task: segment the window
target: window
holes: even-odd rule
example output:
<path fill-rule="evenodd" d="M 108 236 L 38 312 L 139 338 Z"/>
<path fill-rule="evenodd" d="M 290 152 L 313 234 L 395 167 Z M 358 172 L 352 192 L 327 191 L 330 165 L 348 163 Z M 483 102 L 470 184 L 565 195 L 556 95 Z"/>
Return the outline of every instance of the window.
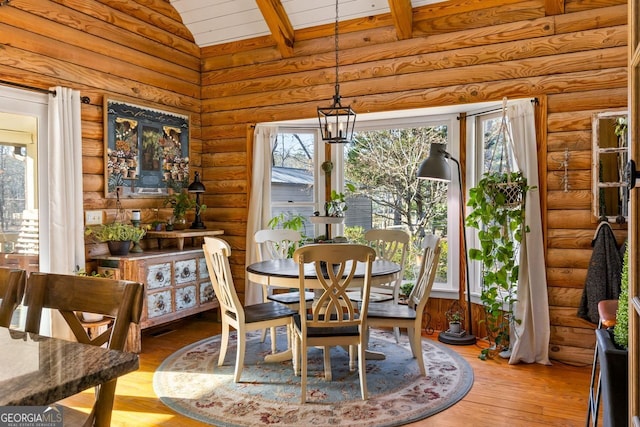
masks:
<path fill-rule="evenodd" d="M 474 119 L 468 120 L 468 140 L 467 159 L 474 159 L 467 162 L 467 187 L 472 189 L 479 181 L 485 172 L 506 172 L 507 155 L 511 171 L 517 171 L 517 166 L 511 150 L 503 148 L 503 137 L 501 133 L 502 111 L 483 114 L 479 113 Z M 469 268 L 470 272 L 470 287 L 472 296 L 476 298 L 473 302 L 479 302 L 483 274 L 482 267 L 479 262 L 470 261 Z M 466 246 L 476 248 L 480 247 L 477 230 L 471 228 L 467 228 L 468 241 Z"/>
<path fill-rule="evenodd" d="M 356 134 L 352 143 L 344 146 L 344 181 L 351 183 L 357 188 L 356 195 L 351 195 L 348 199 L 349 208 L 346 212 L 345 227 L 345 236 L 353 240 L 369 228 L 403 228 L 411 234 L 413 245 L 408 257 L 408 264 L 405 268 L 405 282 L 415 281 L 418 271 L 416 258 L 420 253 L 420 240 L 427 232 L 441 236 L 442 253 L 433 292 L 434 297 L 456 297 L 458 288 L 459 266 L 456 258 L 447 255 L 459 253 L 458 235 L 459 213 L 459 201 L 456 166 L 452 163 L 452 175 L 454 179 L 452 185 L 433 181 L 417 180 L 416 174 L 420 164 L 427 157 L 432 142 L 446 143 L 455 158 L 459 149 L 458 125 L 454 115 L 443 116 L 419 117 L 382 121 L 374 121 L 357 124 Z"/>
<path fill-rule="evenodd" d="M 332 170 L 330 174 L 333 189 L 341 189 L 348 198 L 344 224 L 332 225 L 332 236 L 343 235 L 351 240 L 357 233 L 373 227 L 407 227 L 418 243 L 422 232 L 440 235 L 443 247 L 438 274 L 432 293 L 435 298 L 457 298 L 459 293 L 460 261 L 460 199 L 457 165 L 450 161 L 452 180 L 449 184 L 415 180 L 415 174 L 420 164 L 428 155 L 431 141 L 446 142 L 448 151 L 455 159 L 460 159 L 460 124 L 457 119 L 458 111 L 469 111 L 469 106 L 359 115 L 356 125 L 356 138 L 361 144 L 333 144 L 328 146 L 319 141 L 316 119 L 275 123 L 280 126 L 271 161 L 271 211 L 273 216 L 300 214 L 305 222 L 305 233 L 309 238 L 325 234 L 324 224 L 314 226 L 307 220 L 316 211 L 322 212 L 324 205 L 325 173 L 322 168 L 326 151 L 331 153 Z M 386 147 L 390 149 L 402 142 L 408 145 L 396 151 L 407 156 L 401 161 L 378 149 Z M 363 154 L 376 153 L 369 158 L 370 163 L 357 165 L 354 158 Z M 346 189 L 345 182 L 370 189 L 352 194 Z M 485 110 L 497 107 L 495 102 L 475 106 Z M 467 133 L 467 141 L 475 141 L 475 135 Z M 406 192 L 394 191 L 394 188 L 405 188 Z M 467 162 L 476 157 L 468 154 Z M 412 281 L 409 273 L 404 280 Z M 469 169 L 477 169 L 473 164 Z"/>
<path fill-rule="evenodd" d="M 308 129 L 280 128 L 272 150 L 271 161 L 271 210 L 272 218 L 279 218 L 281 222 L 290 220 L 299 215 L 304 219 L 304 236 L 309 237 L 314 237 L 318 234 L 309 219 L 324 201 L 323 196 L 323 184 L 318 185 L 319 169 L 318 165 L 322 163 L 324 151 L 318 149 L 322 144 L 315 129 Z"/>

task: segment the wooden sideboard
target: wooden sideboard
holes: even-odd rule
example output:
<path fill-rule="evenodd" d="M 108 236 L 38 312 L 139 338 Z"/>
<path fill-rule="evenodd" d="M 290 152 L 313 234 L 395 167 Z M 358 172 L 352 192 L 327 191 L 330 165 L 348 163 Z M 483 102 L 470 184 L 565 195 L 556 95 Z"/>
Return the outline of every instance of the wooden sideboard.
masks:
<path fill-rule="evenodd" d="M 148 251 L 121 256 L 113 256 L 107 255 L 94 257 L 98 264 L 98 273 L 107 274 L 118 279 L 137 281 L 143 283 L 145 288 L 143 308 L 140 324 L 133 327 L 130 333 L 128 349 L 135 352 L 141 352 L 140 335 L 141 330 L 176 320 L 191 315 L 219 307 L 208 273 L 202 249 L 188 249 L 180 251 L 170 250 L 162 250 Z"/>

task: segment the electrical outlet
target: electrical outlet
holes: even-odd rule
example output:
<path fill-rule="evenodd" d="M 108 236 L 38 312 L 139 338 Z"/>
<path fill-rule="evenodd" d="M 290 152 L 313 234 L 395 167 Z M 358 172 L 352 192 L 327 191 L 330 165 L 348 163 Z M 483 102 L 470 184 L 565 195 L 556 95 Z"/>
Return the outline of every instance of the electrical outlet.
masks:
<path fill-rule="evenodd" d="M 96 210 L 94 211 L 86 211 L 85 214 L 85 224 L 88 225 L 98 225 L 103 223 L 103 212 L 100 210 Z"/>

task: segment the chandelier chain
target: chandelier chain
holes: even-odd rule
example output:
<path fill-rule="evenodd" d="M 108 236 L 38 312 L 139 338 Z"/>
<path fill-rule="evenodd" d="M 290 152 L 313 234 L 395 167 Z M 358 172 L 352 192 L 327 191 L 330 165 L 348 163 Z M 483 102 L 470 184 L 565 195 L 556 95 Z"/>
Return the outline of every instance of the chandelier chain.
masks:
<path fill-rule="evenodd" d="M 338 23 L 339 17 L 339 12 L 338 8 L 339 0 L 336 0 L 335 13 L 334 41 L 335 43 L 335 60 L 336 64 L 335 73 L 335 83 L 337 88 L 339 84 L 339 75 L 338 71 L 339 63 L 339 45 L 338 41 L 339 33 L 339 27 Z"/>

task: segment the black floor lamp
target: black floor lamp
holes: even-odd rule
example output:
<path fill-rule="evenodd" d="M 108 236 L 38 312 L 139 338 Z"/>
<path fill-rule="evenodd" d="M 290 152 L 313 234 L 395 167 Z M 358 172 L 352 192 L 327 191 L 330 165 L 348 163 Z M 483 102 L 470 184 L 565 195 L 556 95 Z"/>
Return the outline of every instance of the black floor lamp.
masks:
<path fill-rule="evenodd" d="M 447 144 L 432 143 L 430 151 L 429 157 L 422 162 L 417 175 L 419 179 L 423 179 L 451 182 L 451 172 L 449 163 L 446 161 L 449 159 L 456 163 L 457 167 L 460 199 L 460 219 L 462 227 L 463 235 L 462 243 L 463 247 L 465 270 L 466 297 L 467 303 L 467 323 L 468 331 L 463 330 L 459 333 L 455 333 L 447 331 L 441 332 L 438 337 L 439 341 L 449 344 L 458 345 L 471 345 L 476 343 L 476 338 L 472 331 L 472 315 L 468 260 L 467 255 L 467 245 L 466 228 L 464 224 L 464 202 L 461 175 L 461 166 L 459 161 L 453 157 L 445 150 Z"/>

